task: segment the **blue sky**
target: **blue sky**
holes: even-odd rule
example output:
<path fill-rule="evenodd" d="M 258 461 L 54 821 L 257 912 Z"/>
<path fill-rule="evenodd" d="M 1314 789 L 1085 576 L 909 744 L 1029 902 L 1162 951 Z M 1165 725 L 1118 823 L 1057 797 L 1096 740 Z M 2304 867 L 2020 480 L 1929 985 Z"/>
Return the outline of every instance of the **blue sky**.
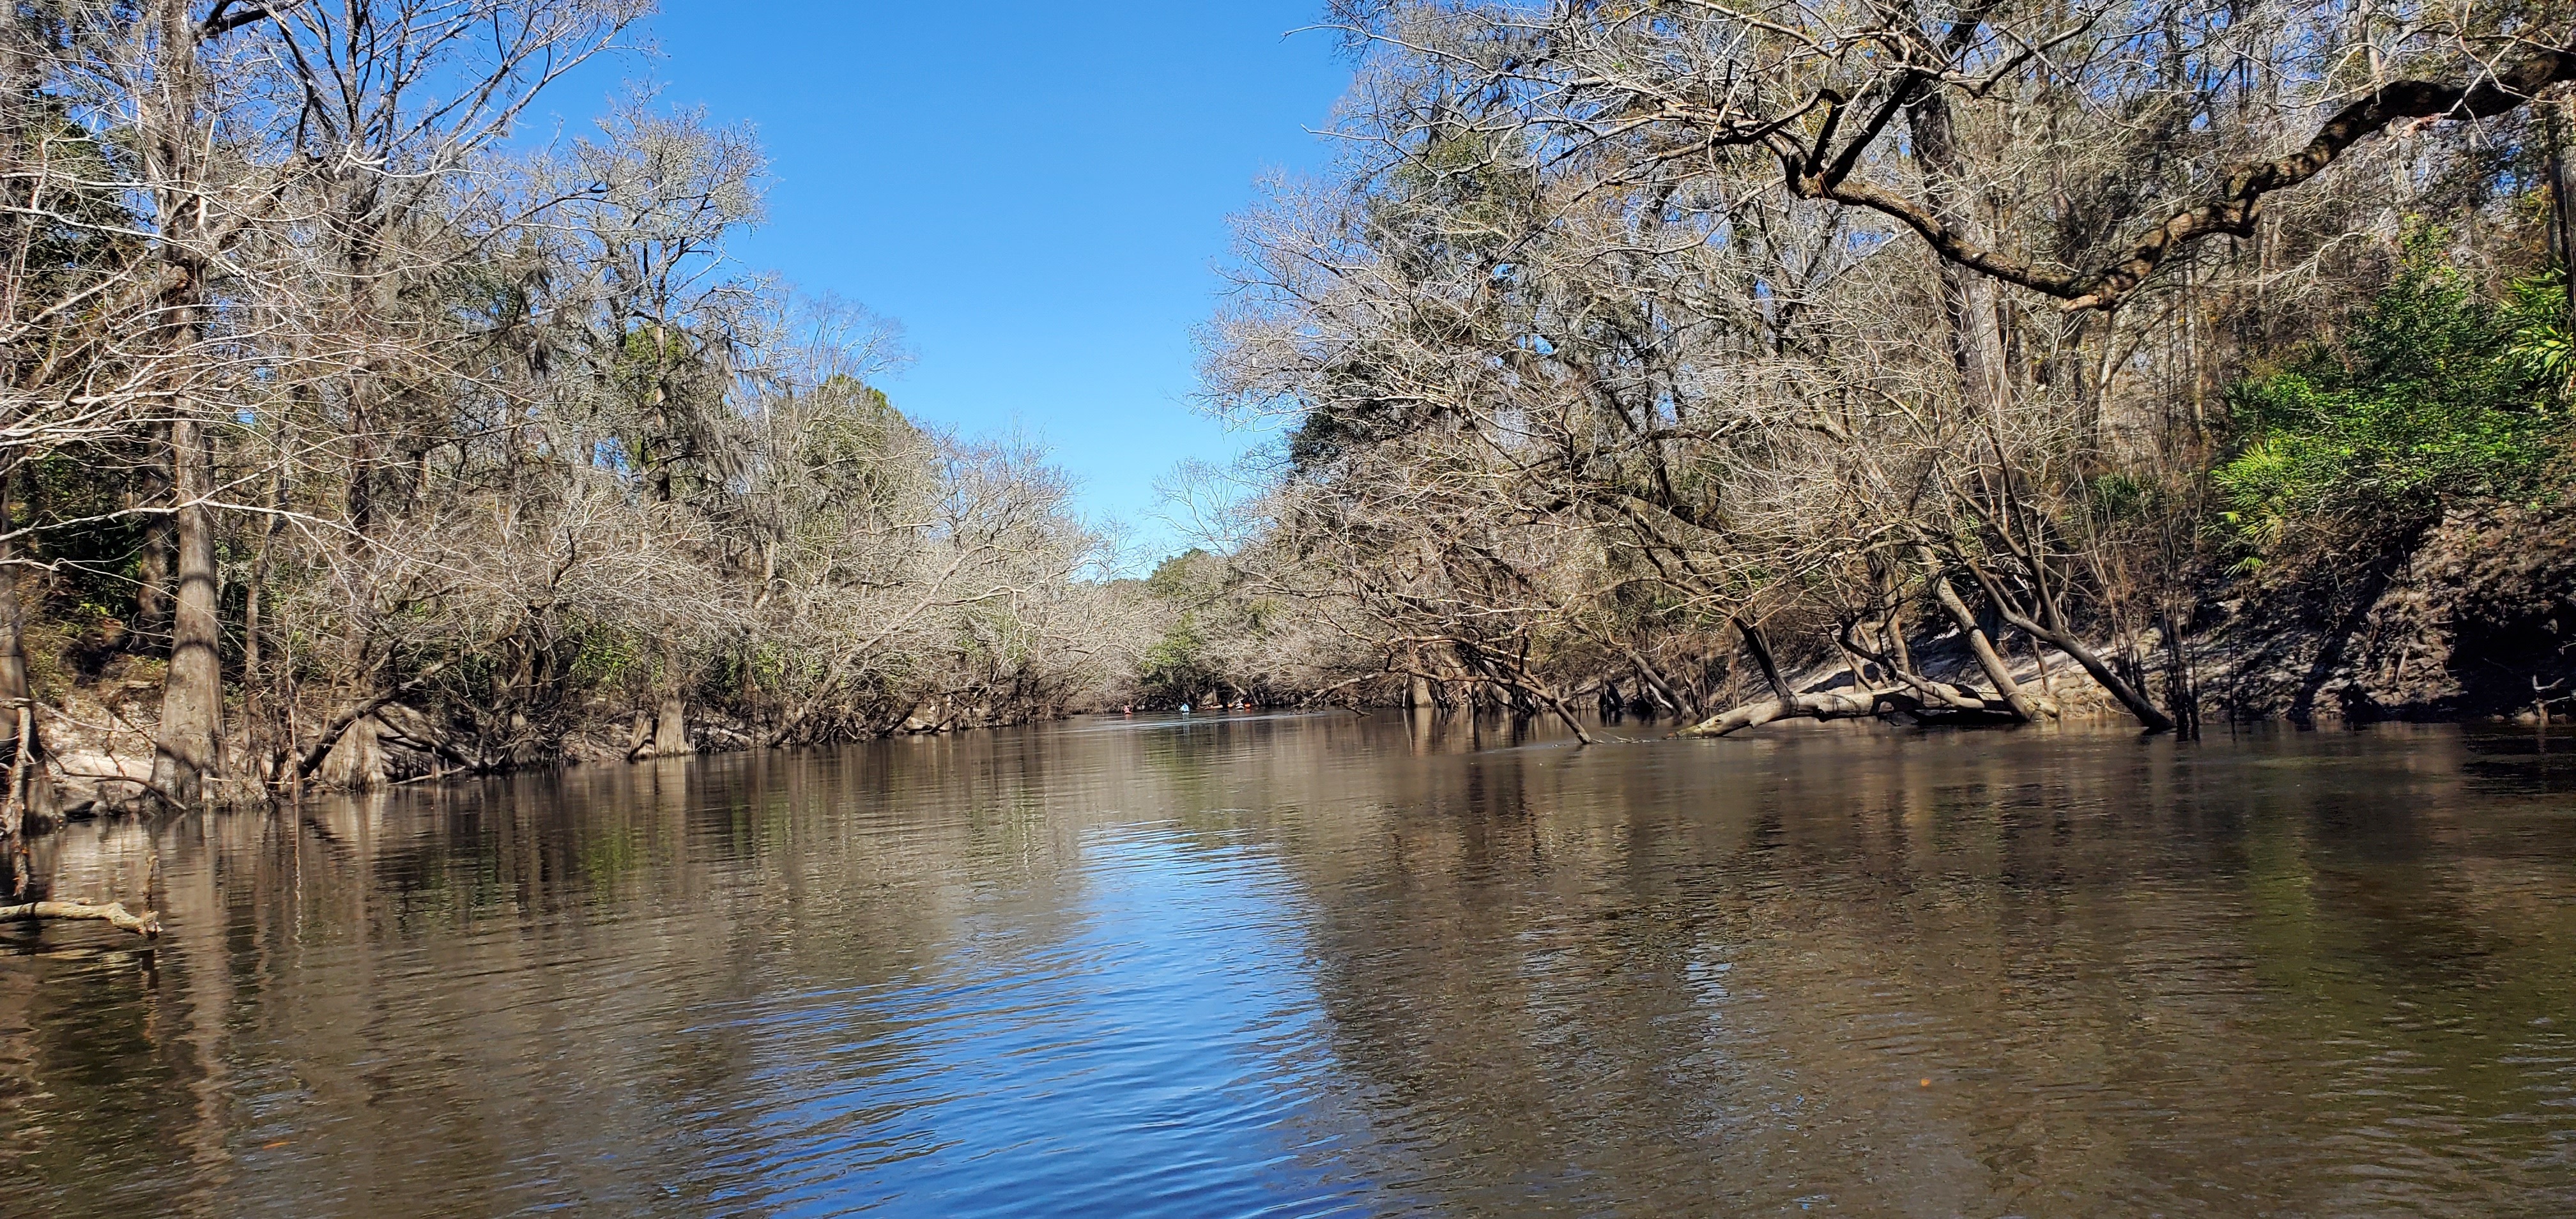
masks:
<path fill-rule="evenodd" d="M 1044 442 L 1078 479 L 1085 513 L 1129 520 L 1155 540 L 1153 481 L 1185 457 L 1228 458 L 1247 441 L 1189 409 L 1195 377 L 1190 331 L 1215 305 L 1229 216 L 1252 203 L 1265 170 L 1313 171 L 1331 154 L 1320 129 L 1350 78 L 1330 33 L 1287 33 L 1318 18 L 1321 0 L 1161 0 L 1111 5 L 1005 1 L 952 5 L 814 0 L 665 0 L 649 31 L 660 53 L 621 66 L 658 82 L 663 101 L 754 125 L 771 159 L 770 223 L 735 248 L 745 264 L 779 272 L 806 290 L 854 300 L 903 323 L 917 362 L 884 387 L 907 414 L 981 435 L 1016 430 Z M 583 74 L 540 103 L 569 129 L 582 128 L 616 88 L 608 73 Z"/>

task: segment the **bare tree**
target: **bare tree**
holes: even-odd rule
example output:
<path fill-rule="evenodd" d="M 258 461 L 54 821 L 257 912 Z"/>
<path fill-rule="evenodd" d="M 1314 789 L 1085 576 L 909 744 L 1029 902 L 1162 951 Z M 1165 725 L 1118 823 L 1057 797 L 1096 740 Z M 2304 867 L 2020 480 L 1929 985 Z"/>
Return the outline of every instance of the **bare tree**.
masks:
<path fill-rule="evenodd" d="M 2134 659 L 2150 631 L 2175 650 L 2191 611 L 2194 488 L 2224 441 L 2222 378 L 2262 315 L 2308 302 L 2433 186 L 2374 197 L 2360 170 L 2479 174 L 2481 140 L 2510 138 L 2530 99 L 2568 74 L 2555 25 L 2504 5 L 2353 18 L 2307 6 L 1817 6 L 1394 3 L 1343 6 L 1363 72 L 1341 127 L 1350 153 L 1329 185 L 1286 184 L 1244 224 L 1239 293 L 1208 334 L 1210 402 L 1220 414 L 1288 429 L 1262 482 L 1247 571 L 1366 637 L 1381 673 L 1430 681 L 1490 637 L 1535 691 L 1628 688 L 1723 733 L 1791 714 L 2029 721 L 2058 713 L 2047 653 L 2062 655 L 2102 699 L 2153 731 L 2191 722 L 2187 679 L 2167 680 L 2161 706 Z M 2162 524 L 2109 527 L 2097 498 L 2106 485 L 2152 487 Z M 1839 676 L 1831 694 L 1792 677 L 1809 665 Z"/>

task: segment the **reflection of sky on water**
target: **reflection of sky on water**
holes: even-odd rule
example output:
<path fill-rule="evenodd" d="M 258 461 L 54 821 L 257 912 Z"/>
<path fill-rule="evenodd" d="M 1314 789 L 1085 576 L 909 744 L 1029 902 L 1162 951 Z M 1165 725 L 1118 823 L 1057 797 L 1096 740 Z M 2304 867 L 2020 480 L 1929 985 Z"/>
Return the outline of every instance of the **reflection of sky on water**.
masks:
<path fill-rule="evenodd" d="M 1541 731 L 1337 714 L 1103 720 L 838 750 L 721 757 L 315 803 L 305 815 L 101 824 L 39 841 L 37 861 L 69 892 L 136 892 L 155 859 L 169 935 L 148 954 L 94 928 L 0 928 L 0 1015 L 0 1216 L 657 1215 L 1968 1214 L 2576 1215 L 2576 853 L 2567 750 L 2529 736 L 2402 729 L 2171 742 L 2117 734 L 1782 730 L 1757 740 L 1568 748 Z"/>
<path fill-rule="evenodd" d="M 743 1189 L 715 1201 L 784 1214 L 831 1214 L 864 1207 L 902 1215 L 1111 1214 L 1343 1214 L 1375 1211 L 1371 1186 L 1336 1172 L 1336 1149 L 1358 1140 L 1324 1099 L 1334 1067 L 1296 931 L 1298 892 L 1265 851 L 1149 827 L 1095 831 L 1086 840 L 1071 909 L 1030 909 L 1028 894 L 985 891 L 946 951 L 903 985 L 779 998 L 738 1026 L 761 1066 L 742 1092 L 767 1101 L 742 1131 L 747 1158 L 714 1156 Z"/>

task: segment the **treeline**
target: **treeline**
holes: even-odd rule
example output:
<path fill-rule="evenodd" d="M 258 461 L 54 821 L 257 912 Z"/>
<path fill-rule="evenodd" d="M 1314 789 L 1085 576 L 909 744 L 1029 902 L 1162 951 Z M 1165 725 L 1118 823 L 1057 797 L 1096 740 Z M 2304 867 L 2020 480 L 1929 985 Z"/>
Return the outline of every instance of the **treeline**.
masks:
<path fill-rule="evenodd" d="M 2546 713 L 2569 692 L 2576 560 L 2563 552 L 2569 353 L 2567 101 L 2576 47 L 2564 4 L 2350 7 L 2297 0 L 1869 5 L 1345 0 L 1336 14 L 1362 66 L 1340 130 L 1349 155 L 1325 180 L 1287 183 L 1241 225 L 1240 289 L 1205 337 L 1212 409 L 1280 427 L 1278 444 L 1181 489 L 1222 555 L 1169 570 L 1191 614 L 1160 651 L 1168 678 L 1365 701 L 1471 704 L 1576 720 L 1595 706 L 1649 709 L 1721 734 L 1796 715 L 2022 723 L 2094 703 L 2155 730 L 2192 729 L 2205 715 Z"/>
<path fill-rule="evenodd" d="M 1105 548 L 1039 454 L 917 427 L 874 387 L 902 355 L 888 324 L 744 270 L 725 247 L 761 216 L 762 155 L 747 132 L 642 99 L 534 147 L 521 120 L 549 85 L 621 48 L 643 0 L 10 0 L 0 32 L 0 754 L 12 776 L 0 828 L 89 806 L 182 805 L 476 770 L 1015 722 L 1102 700 L 1417 701 L 1583 720 L 1590 708 L 1651 710 L 1724 733 L 1795 715 L 2021 723 L 2095 704 L 2159 730 L 2218 714 L 2551 714 L 2576 683 L 2567 520 L 2570 14 L 2546 3 L 2356 9 L 2303 3 L 1804 5 L 1346 0 L 1332 12 L 1359 65 L 1334 174 L 1282 185 L 1242 226 L 1237 289 L 1204 337 L 1210 408 L 1278 436 L 1240 469 L 1199 472 L 1177 489 L 1212 541 L 1141 581 L 1106 580 Z"/>
<path fill-rule="evenodd" d="M 549 84 L 619 48 L 647 7 L 641 0 L 337 1 L 11 0 L 0 36 L 0 255 L 9 261 L 0 312 L 0 526 L 9 831 L 24 817 L 159 801 L 175 805 L 565 760 L 816 742 L 1054 715 L 1124 673 L 1139 605 L 1095 577 L 1104 544 L 1070 509 L 1065 478 L 1023 447 L 968 442 L 909 422 L 871 384 L 902 357 L 894 330 L 857 309 L 801 297 L 727 258 L 727 241 L 761 219 L 763 157 L 748 132 L 636 99 L 582 130 L 530 148 L 520 121 Z"/>

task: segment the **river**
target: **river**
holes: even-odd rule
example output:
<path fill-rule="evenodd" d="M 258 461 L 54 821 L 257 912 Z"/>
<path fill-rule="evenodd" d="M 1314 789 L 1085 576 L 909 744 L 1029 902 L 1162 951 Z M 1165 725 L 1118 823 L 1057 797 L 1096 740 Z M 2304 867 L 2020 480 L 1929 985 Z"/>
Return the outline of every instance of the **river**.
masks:
<path fill-rule="evenodd" d="M 60 896 L 153 897 L 169 928 L 156 946 L 92 923 L 0 926 L 0 1215 L 823 1215 L 2576 1215 L 2576 738 L 2456 727 L 2219 734 L 2196 744 L 2109 731 L 1906 732 L 1872 726 L 1786 727 L 1723 742 L 1614 740 L 1592 748 L 1397 714 L 1234 715 L 1119 720 L 572 771 L 309 804 L 300 814 L 78 826 L 36 845 Z"/>

